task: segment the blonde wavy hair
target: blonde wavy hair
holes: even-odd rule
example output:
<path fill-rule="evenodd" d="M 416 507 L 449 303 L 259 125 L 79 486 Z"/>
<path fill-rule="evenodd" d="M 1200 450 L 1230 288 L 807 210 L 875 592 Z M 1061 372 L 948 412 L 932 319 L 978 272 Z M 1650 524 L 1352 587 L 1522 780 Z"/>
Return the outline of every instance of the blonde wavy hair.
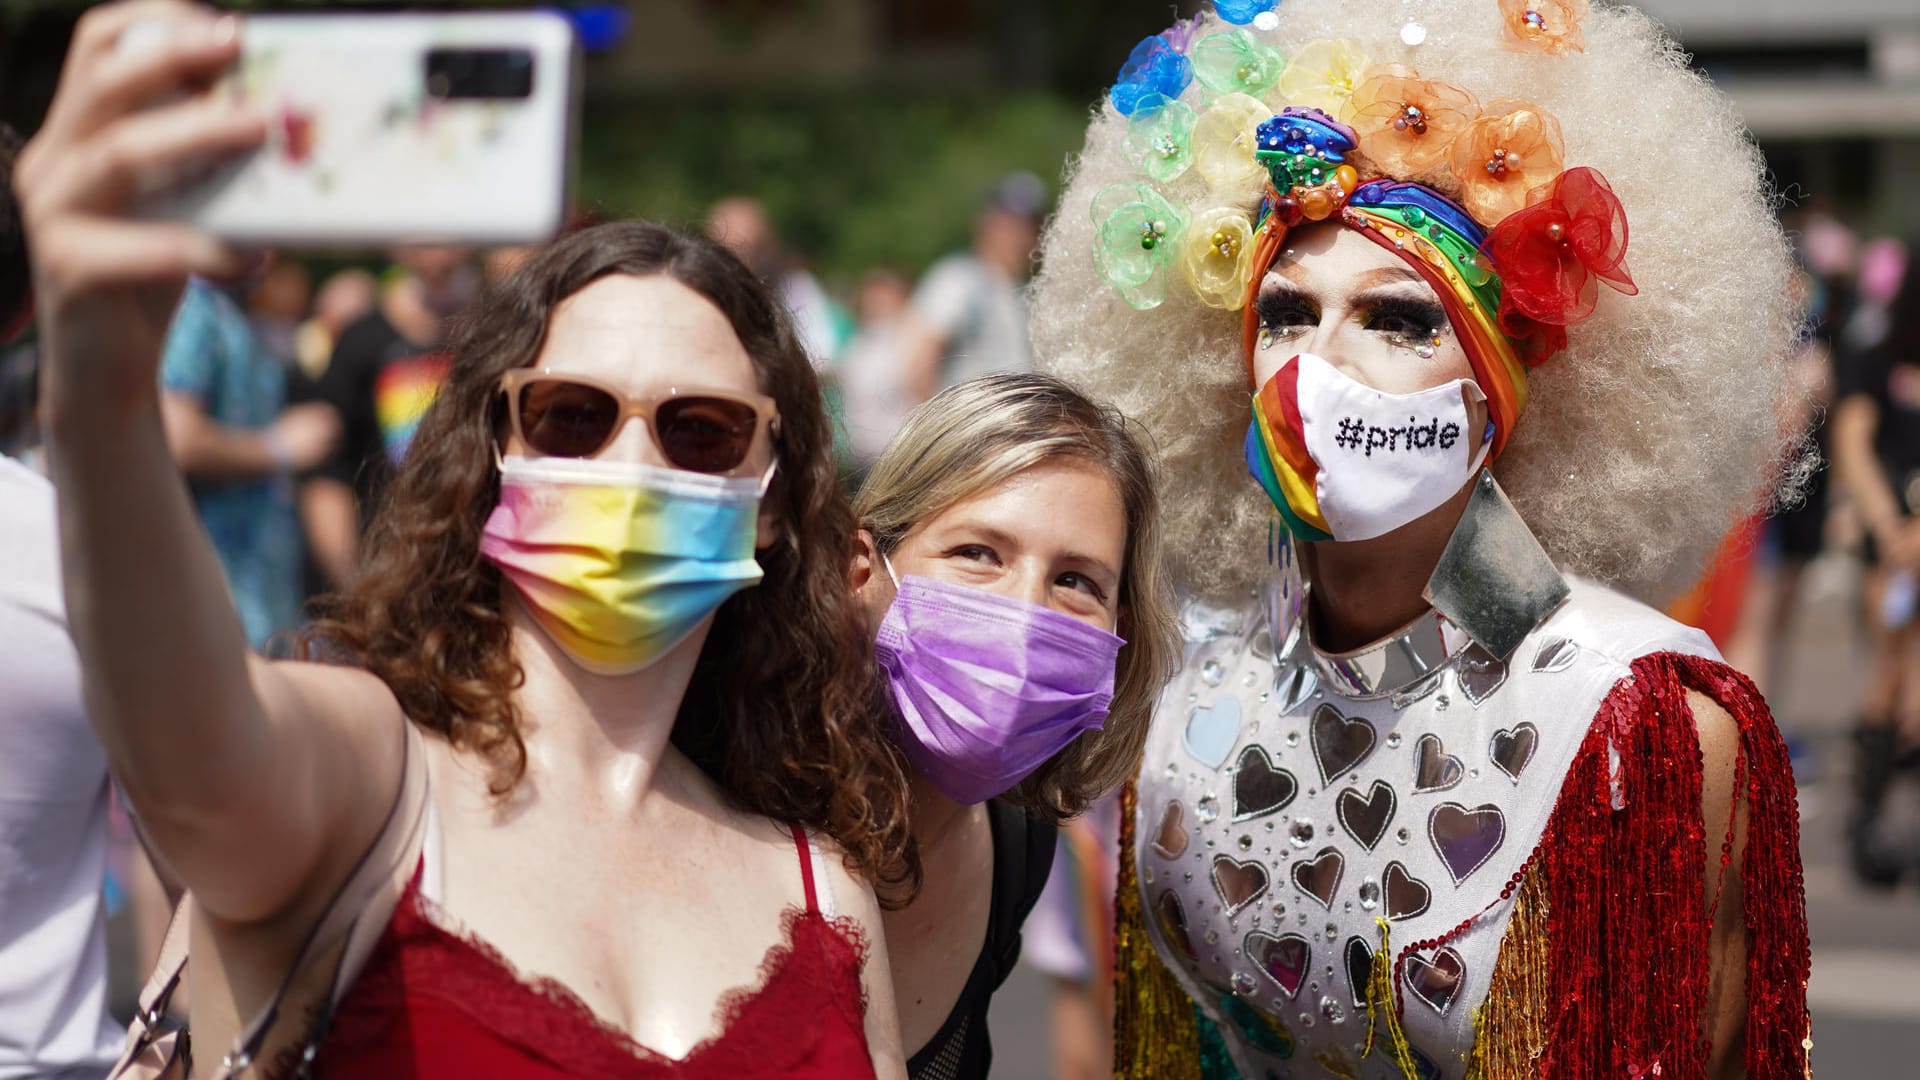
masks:
<path fill-rule="evenodd" d="M 882 554 L 894 552 L 910 532 L 950 508 L 1042 463 L 1068 456 L 1091 462 L 1107 473 L 1121 499 L 1127 530 L 1118 596 L 1119 634 L 1127 642 L 1119 651 L 1114 695 L 1104 727 L 1081 735 L 1000 798 L 1055 819 L 1073 816 L 1132 777 L 1137 772 L 1154 699 L 1178 666 L 1179 637 L 1163 564 L 1153 465 L 1134 424 L 1116 409 L 1096 404 L 1057 379 L 1035 374 L 1000 374 L 954 385 L 914 411 L 875 463 L 854 500 L 854 514 Z"/>
<path fill-rule="evenodd" d="M 1595 6 L 1585 22 L 1585 51 L 1562 58 L 1501 47 L 1502 17 L 1495 0 L 1426 0 L 1415 11 L 1428 34 L 1417 48 L 1401 43 L 1406 5 L 1378 0 L 1285 0 L 1272 31 L 1249 31 L 1287 57 L 1314 40 L 1348 38 L 1376 64 L 1400 63 L 1487 100 L 1526 98 L 1559 118 L 1567 166 L 1590 165 L 1605 174 L 1625 208 L 1631 232 L 1627 258 L 1640 295 L 1602 294 L 1594 316 L 1569 329 L 1569 347 L 1531 372 L 1529 407 L 1493 471 L 1558 565 L 1657 604 L 1687 588 L 1725 531 L 1786 481 L 1795 443 L 1789 361 L 1796 337 L 1789 246 L 1774 217 L 1760 154 L 1733 108 L 1650 17 L 1629 7 Z M 1182 283 L 1155 310 L 1136 311 L 1097 273 L 1092 201 L 1108 185 L 1140 181 L 1123 148 L 1129 119 L 1103 100 L 1042 241 L 1042 268 L 1032 292 L 1034 345 L 1042 367 L 1142 422 L 1158 444 L 1172 572 L 1181 591 L 1218 602 L 1239 603 L 1264 576 L 1272 508 L 1246 471 L 1241 450 L 1251 410 L 1238 313 L 1206 306 Z M 1176 206 L 1257 205 L 1258 180 L 1239 193 L 1213 190 L 1193 170 L 1159 188 Z M 1459 185 L 1440 168 L 1399 177 L 1457 197 Z M 1230 28 L 1210 13 L 1199 17 L 1196 36 Z M 1276 111 L 1289 103 L 1276 87 L 1260 99 Z M 1196 81 L 1182 98 L 1199 110 L 1204 92 Z"/>

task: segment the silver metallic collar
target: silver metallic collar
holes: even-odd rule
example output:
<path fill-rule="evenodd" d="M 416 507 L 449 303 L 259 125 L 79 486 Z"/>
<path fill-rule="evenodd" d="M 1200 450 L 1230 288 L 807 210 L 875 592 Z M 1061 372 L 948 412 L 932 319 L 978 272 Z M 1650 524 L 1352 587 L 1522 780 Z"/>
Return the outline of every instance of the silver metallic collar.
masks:
<path fill-rule="evenodd" d="M 1366 700 L 1403 692 L 1433 678 L 1457 652 L 1471 643 L 1469 637 L 1456 631 L 1451 634 L 1443 616 L 1429 610 L 1388 636 L 1349 652 L 1327 653 L 1312 644 L 1310 627 L 1303 628 L 1316 667 L 1331 688 L 1348 698 Z"/>
<path fill-rule="evenodd" d="M 1484 469 L 1475 481 L 1473 494 L 1424 591 L 1432 608 L 1384 638 L 1349 652 L 1327 653 L 1312 644 L 1307 588 L 1288 544 L 1279 560 L 1282 573 L 1267 597 L 1273 639 L 1286 642 L 1279 651 L 1275 687 L 1288 710 L 1317 692 L 1322 679 L 1330 690 L 1355 701 L 1391 697 L 1400 706 L 1437 688 L 1445 669 L 1454 667 L 1464 693 L 1477 704 L 1504 680 L 1505 662 L 1523 638 L 1560 606 L 1570 590 L 1490 474 Z"/>

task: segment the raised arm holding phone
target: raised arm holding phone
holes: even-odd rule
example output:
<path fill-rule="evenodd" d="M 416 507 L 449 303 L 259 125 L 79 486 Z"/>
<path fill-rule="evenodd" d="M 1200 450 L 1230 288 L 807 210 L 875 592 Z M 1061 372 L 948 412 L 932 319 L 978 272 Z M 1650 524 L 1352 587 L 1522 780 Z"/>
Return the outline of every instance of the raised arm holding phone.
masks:
<path fill-rule="evenodd" d="M 133 214 L 161 177 L 189 176 L 261 145 L 271 118 L 204 88 L 241 55 L 242 23 L 174 0 L 143 0 L 94 8 L 81 20 L 51 111 L 18 168 L 47 348 L 45 397 L 68 605 L 94 727 L 155 851 L 189 891 L 194 1075 L 899 1076 L 903 1066 L 872 881 L 911 876 L 903 775 L 878 718 L 862 623 L 843 576 L 854 523 L 834 483 L 817 383 L 778 305 L 739 263 L 709 244 L 638 222 L 598 227 L 552 245 L 499 287 L 452 345 L 452 371 L 367 542 L 363 573 L 318 628 L 315 664 L 252 656 L 166 445 L 155 378 L 162 340 L 188 274 L 222 279 L 246 269 L 249 256 L 196 225 Z M 139 51 L 118 46 L 136 24 L 148 40 Z M 361 896 L 388 901 L 338 913 Z"/>

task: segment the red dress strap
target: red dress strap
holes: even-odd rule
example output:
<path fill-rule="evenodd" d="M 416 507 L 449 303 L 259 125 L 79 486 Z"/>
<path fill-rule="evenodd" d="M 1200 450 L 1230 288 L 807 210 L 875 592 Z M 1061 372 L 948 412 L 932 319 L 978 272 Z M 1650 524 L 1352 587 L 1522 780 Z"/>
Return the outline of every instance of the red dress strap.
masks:
<path fill-rule="evenodd" d="M 800 863 L 805 894 L 806 910 L 809 914 L 815 914 L 819 911 L 816 896 L 816 891 L 814 879 L 812 849 L 804 828 L 797 824 L 790 826 L 795 842 Z"/>

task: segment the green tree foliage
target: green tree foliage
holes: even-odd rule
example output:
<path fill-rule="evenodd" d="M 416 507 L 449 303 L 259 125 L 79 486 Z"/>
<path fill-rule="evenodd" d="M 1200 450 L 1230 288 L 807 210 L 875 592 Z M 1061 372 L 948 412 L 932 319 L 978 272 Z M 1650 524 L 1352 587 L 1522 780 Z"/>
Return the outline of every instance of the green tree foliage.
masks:
<path fill-rule="evenodd" d="M 710 203 L 729 194 L 752 195 L 764 201 L 790 249 L 811 261 L 828 279 L 843 284 L 875 265 L 916 273 L 936 257 L 967 242 L 972 218 L 999 178 L 1009 171 L 1025 168 L 1057 187 L 1065 160 L 1080 145 L 1086 120 L 1082 107 L 1048 94 L 901 95 L 865 91 L 800 93 L 775 98 L 714 97 L 590 102 L 584 127 L 579 190 L 583 207 L 605 215 L 641 216 L 697 227 Z"/>

